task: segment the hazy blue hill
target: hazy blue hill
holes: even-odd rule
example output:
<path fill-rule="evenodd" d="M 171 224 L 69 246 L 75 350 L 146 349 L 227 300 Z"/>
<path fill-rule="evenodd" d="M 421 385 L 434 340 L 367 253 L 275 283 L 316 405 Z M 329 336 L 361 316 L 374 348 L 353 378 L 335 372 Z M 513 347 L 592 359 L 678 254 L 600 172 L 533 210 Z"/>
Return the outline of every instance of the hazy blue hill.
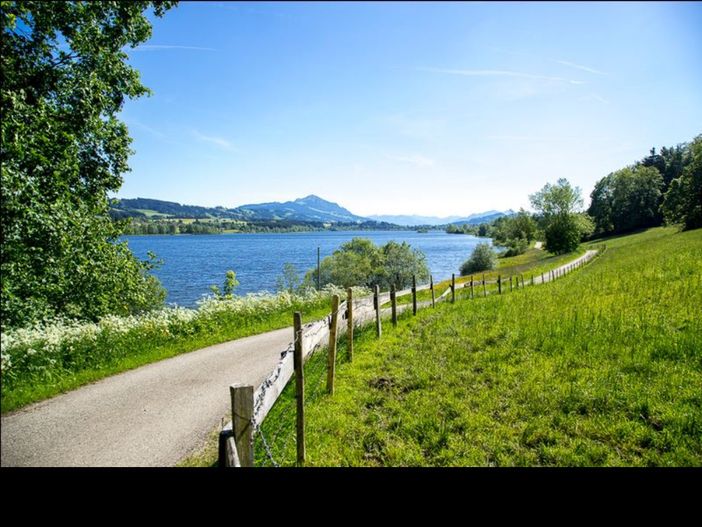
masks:
<path fill-rule="evenodd" d="M 359 223 L 369 222 L 367 218 L 355 215 L 346 209 L 335 203 L 327 201 L 314 195 L 309 196 L 292 201 L 282 203 L 276 202 L 257 204 L 250 204 L 230 209 L 222 207 L 207 207 L 188 205 L 183 205 L 179 203 L 146 198 L 122 199 L 113 207 L 112 215 L 116 217 L 143 217 L 163 215 L 173 218 L 194 218 L 198 219 L 211 218 L 234 219 L 252 221 L 283 220 L 305 222 Z"/>
<path fill-rule="evenodd" d="M 264 220 L 283 219 L 302 221 L 347 222 L 364 222 L 368 219 L 355 215 L 346 209 L 335 203 L 327 201 L 314 195 L 310 195 L 296 200 L 282 203 L 277 202 L 258 204 L 241 205 L 237 210 L 241 211 L 247 219 L 260 219 Z"/>

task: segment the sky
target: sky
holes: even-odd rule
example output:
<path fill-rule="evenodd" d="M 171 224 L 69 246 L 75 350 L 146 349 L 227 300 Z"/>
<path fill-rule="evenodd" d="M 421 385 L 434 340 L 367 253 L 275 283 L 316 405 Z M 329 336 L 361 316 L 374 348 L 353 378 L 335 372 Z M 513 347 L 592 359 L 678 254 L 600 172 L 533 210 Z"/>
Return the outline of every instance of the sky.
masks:
<path fill-rule="evenodd" d="M 153 38 L 135 49 L 124 48 L 153 96 L 127 101 L 121 114 L 133 138 L 131 164 L 118 198 L 146 197 L 196 205 L 233 207 L 250 203 L 290 200 L 312 194 L 338 203 L 358 215 L 384 214 L 463 215 L 488 210 L 529 209 L 529 195 L 562 176 L 581 188 L 586 206 L 595 181 L 647 155 L 651 147 L 671 146 L 688 141 L 702 131 L 702 2 L 557 3 L 553 2 L 351 2 L 345 3 L 183 2 L 160 18 L 153 18 Z"/>

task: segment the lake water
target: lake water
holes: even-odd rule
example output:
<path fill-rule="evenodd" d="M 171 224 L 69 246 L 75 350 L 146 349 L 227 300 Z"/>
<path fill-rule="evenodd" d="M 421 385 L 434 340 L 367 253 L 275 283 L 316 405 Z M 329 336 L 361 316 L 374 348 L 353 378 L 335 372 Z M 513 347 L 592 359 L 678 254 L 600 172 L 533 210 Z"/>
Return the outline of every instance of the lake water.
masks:
<path fill-rule="evenodd" d="M 283 265 L 288 262 L 294 264 L 302 276 L 309 269 L 316 267 L 317 247 L 321 249 L 321 258 L 331 255 L 341 244 L 355 237 L 366 237 L 379 246 L 389 241 L 406 242 L 425 253 L 429 267 L 436 281 L 448 278 L 454 273 L 458 274 L 461 263 L 467 259 L 476 244 L 487 240 L 467 235 L 458 235 L 437 231 L 422 233 L 411 231 L 323 231 L 315 232 L 268 234 L 167 235 L 125 236 L 131 250 L 140 258 L 145 259 L 148 251 L 153 251 L 165 264 L 154 272 L 168 292 L 167 302 L 193 308 L 199 299 L 210 292 L 209 286 L 214 284 L 221 286 L 227 270 L 234 270 L 240 283 L 235 293 L 242 295 L 250 292 L 275 291 L 277 278 L 282 274 Z"/>

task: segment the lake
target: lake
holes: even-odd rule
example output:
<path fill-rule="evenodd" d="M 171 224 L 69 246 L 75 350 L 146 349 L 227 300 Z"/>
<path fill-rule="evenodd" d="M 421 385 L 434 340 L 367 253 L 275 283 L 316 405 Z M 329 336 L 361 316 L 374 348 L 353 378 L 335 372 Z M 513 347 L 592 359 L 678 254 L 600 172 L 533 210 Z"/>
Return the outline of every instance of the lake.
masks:
<path fill-rule="evenodd" d="M 275 291 L 277 278 L 282 274 L 283 265 L 288 262 L 294 264 L 302 276 L 309 269 L 316 267 L 317 247 L 321 249 L 321 258 L 331 255 L 341 244 L 355 237 L 366 237 L 381 246 L 389 241 L 406 242 L 425 253 L 429 267 L 436 281 L 450 278 L 452 273 L 458 274 L 461 263 L 468 258 L 475 245 L 487 239 L 466 235 L 447 234 L 441 231 L 422 233 L 411 231 L 323 231 L 319 232 L 256 234 L 176 235 L 124 236 L 131 250 L 140 258 L 145 259 L 148 251 L 153 251 L 164 262 L 163 266 L 153 272 L 161 281 L 168 292 L 167 302 L 194 308 L 198 299 L 210 292 L 209 285 L 222 285 L 227 269 L 235 270 L 240 285 L 235 292 L 240 295 L 252 292 Z"/>

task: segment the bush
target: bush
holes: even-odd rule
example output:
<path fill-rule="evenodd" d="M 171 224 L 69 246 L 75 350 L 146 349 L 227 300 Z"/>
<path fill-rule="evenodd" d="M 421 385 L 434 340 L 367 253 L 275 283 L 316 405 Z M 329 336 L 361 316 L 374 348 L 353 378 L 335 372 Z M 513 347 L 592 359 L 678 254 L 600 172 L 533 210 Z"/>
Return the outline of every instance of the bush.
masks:
<path fill-rule="evenodd" d="M 526 238 L 517 238 L 515 239 L 511 239 L 506 241 L 505 246 L 508 249 L 501 254 L 500 253 L 500 257 L 510 257 L 520 255 L 524 253 L 528 249 L 529 243 Z"/>
<path fill-rule="evenodd" d="M 581 232 L 574 215 L 565 215 L 555 218 L 545 230 L 545 249 L 554 254 L 562 254 L 574 251 L 578 248 L 581 238 Z"/>
<path fill-rule="evenodd" d="M 478 272 L 494 269 L 497 264 L 497 255 L 492 247 L 487 243 L 479 243 L 474 249 L 469 259 L 461 265 L 460 272 L 462 276 Z"/>

